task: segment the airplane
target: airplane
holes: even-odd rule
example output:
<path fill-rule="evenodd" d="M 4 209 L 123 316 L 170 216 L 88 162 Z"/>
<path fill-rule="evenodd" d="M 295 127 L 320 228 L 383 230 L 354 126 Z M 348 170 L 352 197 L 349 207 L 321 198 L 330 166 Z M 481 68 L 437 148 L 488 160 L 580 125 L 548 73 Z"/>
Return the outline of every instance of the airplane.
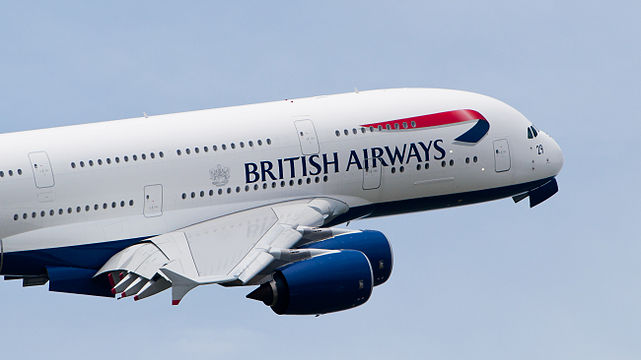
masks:
<path fill-rule="evenodd" d="M 49 284 L 49 291 L 141 300 L 171 288 L 172 305 L 178 305 L 186 294 L 200 285 L 255 286 L 246 297 L 263 302 L 279 315 L 318 315 L 350 309 L 368 302 L 374 287 L 389 280 L 394 262 L 389 238 L 376 230 L 355 230 L 339 225 L 358 219 L 453 207 L 512 197 L 516 203 L 527 198 L 532 208 L 558 192 L 556 177 L 564 164 L 560 146 L 515 109 L 491 97 L 458 90 L 406 88 L 363 91 L 188 112 L 4 134 L 0 134 L 0 273 L 7 280 L 22 280 L 23 287 Z"/>

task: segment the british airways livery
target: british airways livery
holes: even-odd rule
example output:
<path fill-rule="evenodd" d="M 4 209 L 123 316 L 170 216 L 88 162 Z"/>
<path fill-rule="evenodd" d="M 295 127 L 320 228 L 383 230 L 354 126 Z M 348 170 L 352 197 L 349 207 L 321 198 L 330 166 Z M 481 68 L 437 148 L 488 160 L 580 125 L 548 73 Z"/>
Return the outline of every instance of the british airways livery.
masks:
<path fill-rule="evenodd" d="M 264 302 L 279 314 L 323 314 L 356 307 L 368 301 L 374 288 L 390 278 L 393 261 L 391 245 L 383 233 L 372 230 L 353 230 L 336 226 L 351 220 L 464 205 L 510 197 L 516 202 L 529 198 L 530 206 L 536 206 L 558 192 L 555 178 L 564 163 L 562 153 L 556 142 L 513 108 L 490 97 L 462 91 L 435 89 L 388 89 L 299 99 L 6 134 L 0 136 L 0 256 L 0 273 L 8 280 L 22 280 L 24 287 L 48 284 L 51 291 L 141 300 L 170 288 L 173 305 L 199 285 L 256 286 L 246 297 Z"/>

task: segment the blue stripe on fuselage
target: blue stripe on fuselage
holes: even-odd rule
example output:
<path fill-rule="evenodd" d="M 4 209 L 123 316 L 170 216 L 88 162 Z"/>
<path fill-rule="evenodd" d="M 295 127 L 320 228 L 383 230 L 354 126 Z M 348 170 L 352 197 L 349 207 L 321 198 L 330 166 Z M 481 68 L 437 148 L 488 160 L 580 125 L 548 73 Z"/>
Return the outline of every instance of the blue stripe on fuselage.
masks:
<path fill-rule="evenodd" d="M 147 238 L 132 239 L 65 247 L 34 250 L 5 253 L 0 274 L 5 275 L 37 275 L 46 274 L 45 267 L 50 266 L 82 268 L 98 270 L 115 254 L 124 249 Z"/>

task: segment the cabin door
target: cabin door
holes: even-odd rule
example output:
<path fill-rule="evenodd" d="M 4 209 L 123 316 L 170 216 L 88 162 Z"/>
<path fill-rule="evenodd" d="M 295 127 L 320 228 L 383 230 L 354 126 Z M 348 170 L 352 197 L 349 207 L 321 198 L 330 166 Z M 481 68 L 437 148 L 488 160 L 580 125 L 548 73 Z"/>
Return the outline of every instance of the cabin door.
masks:
<path fill-rule="evenodd" d="M 163 189 L 162 185 L 152 185 L 144 187 L 144 217 L 157 217 L 162 215 L 163 211 Z"/>
<path fill-rule="evenodd" d="M 51 164 L 48 156 L 46 152 L 43 151 L 39 152 L 33 152 L 28 155 L 30 160 L 31 165 L 34 178 L 35 184 L 37 188 L 47 188 L 54 187 L 55 183 Z"/>
<path fill-rule="evenodd" d="M 363 190 L 372 190 L 380 188 L 381 183 L 382 171 L 383 167 L 379 166 L 375 167 L 368 166 L 363 169 Z"/>
<path fill-rule="evenodd" d="M 295 126 L 297 131 L 297 135 L 300 143 L 301 151 L 303 155 L 310 155 L 319 153 L 319 144 L 317 134 L 314 125 L 312 121 L 308 119 L 294 121 Z"/>
<path fill-rule="evenodd" d="M 510 170 L 511 166 L 511 161 L 508 142 L 507 139 L 494 140 L 494 142 L 495 170 L 497 172 L 502 172 Z"/>

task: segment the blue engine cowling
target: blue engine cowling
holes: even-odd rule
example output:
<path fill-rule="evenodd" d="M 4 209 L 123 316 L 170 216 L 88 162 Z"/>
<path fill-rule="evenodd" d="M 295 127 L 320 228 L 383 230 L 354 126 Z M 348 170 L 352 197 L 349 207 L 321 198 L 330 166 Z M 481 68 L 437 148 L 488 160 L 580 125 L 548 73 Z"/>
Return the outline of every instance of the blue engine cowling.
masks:
<path fill-rule="evenodd" d="M 374 276 L 374 286 L 380 285 L 387 281 L 391 275 L 393 264 L 393 258 L 391 246 L 388 240 L 384 234 L 378 231 L 370 230 L 361 231 L 348 233 L 336 236 L 332 238 L 304 245 L 300 248 L 309 248 L 333 250 L 356 250 L 365 254 L 368 258 L 371 264 Z"/>
<path fill-rule="evenodd" d="M 363 304 L 370 298 L 373 287 L 373 275 L 369 260 L 361 251 L 348 250 L 330 253 L 287 265 L 275 272 L 272 281 L 263 284 L 246 297 L 262 301 L 280 315 L 313 315 L 329 313 L 349 309 Z"/>

